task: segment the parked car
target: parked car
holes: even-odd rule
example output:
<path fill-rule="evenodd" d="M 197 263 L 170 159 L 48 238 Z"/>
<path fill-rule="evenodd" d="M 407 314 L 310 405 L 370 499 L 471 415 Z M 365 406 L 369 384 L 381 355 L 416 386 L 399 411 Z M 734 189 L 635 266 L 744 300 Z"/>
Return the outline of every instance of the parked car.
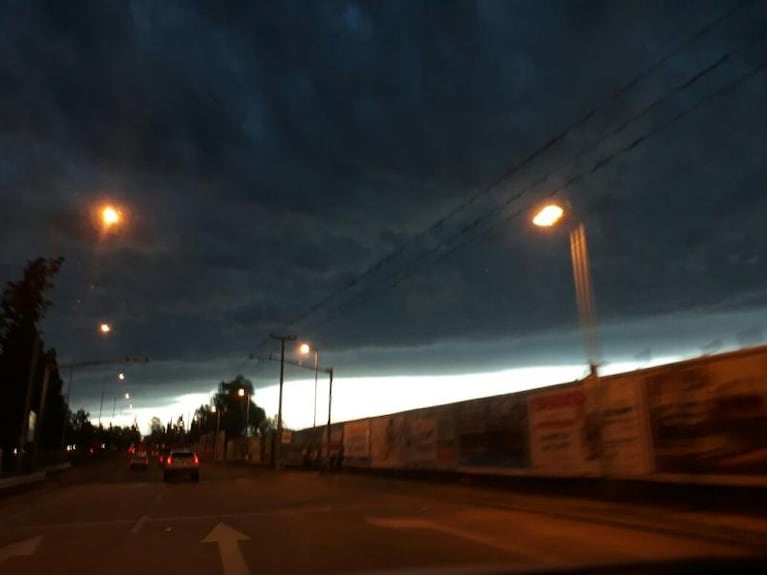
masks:
<path fill-rule="evenodd" d="M 200 467 L 198 455 L 193 451 L 188 449 L 180 449 L 178 450 L 172 450 L 165 461 L 164 470 L 164 480 L 168 481 L 173 478 L 186 476 L 193 481 L 199 481 L 199 469 Z"/>

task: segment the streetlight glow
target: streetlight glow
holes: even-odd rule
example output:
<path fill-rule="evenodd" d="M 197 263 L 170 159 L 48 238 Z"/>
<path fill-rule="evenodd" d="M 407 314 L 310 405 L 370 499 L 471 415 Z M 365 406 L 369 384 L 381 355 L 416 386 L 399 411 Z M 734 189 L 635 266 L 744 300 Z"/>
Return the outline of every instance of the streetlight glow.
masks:
<path fill-rule="evenodd" d="M 126 392 L 124 396 L 126 400 L 130 399 L 130 394 Z"/>
<path fill-rule="evenodd" d="M 238 388 L 238 396 L 240 397 L 244 397 L 245 395 L 245 390 L 244 388 L 240 388 L 239 390 Z"/>
<path fill-rule="evenodd" d="M 548 204 L 539 210 L 533 218 L 532 223 L 537 226 L 542 227 L 550 227 L 556 224 L 564 215 L 564 211 L 562 207 L 556 204 Z"/>
<path fill-rule="evenodd" d="M 311 348 L 309 344 L 305 343 L 301 343 L 299 347 L 299 352 L 303 355 L 307 355 L 311 352 Z"/>
<path fill-rule="evenodd" d="M 119 223 L 121 218 L 119 211 L 112 206 L 105 206 L 101 212 L 101 218 L 103 223 L 105 227 L 110 227 L 114 225 Z"/>
<path fill-rule="evenodd" d="M 119 373 L 118 375 L 118 379 L 120 380 L 124 380 L 125 378 L 125 377 L 124 373 Z"/>
<path fill-rule="evenodd" d="M 112 328 L 111 327 L 108 323 L 101 323 L 99 327 L 99 329 L 102 334 L 106 334 L 111 332 Z"/>

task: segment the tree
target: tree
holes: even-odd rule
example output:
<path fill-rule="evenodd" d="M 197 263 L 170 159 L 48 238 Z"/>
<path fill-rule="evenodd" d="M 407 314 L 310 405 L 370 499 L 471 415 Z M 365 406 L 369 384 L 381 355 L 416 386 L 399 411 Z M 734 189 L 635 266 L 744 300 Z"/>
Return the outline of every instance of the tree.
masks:
<path fill-rule="evenodd" d="M 69 425 L 70 431 L 68 435 L 70 442 L 82 448 L 89 448 L 94 438 L 94 428 L 90 420 L 90 414 L 81 408 L 75 413 L 71 415 Z"/>
<path fill-rule="evenodd" d="M 152 417 L 150 424 L 150 433 L 149 438 L 152 443 L 156 444 L 162 444 L 166 442 L 166 428 L 158 417 Z"/>
<path fill-rule="evenodd" d="M 201 406 L 195 413 L 199 422 L 200 433 L 208 433 L 216 430 L 217 422 L 220 430 L 225 430 L 227 438 L 240 437 L 245 434 L 247 421 L 250 433 L 253 434 L 261 429 L 266 417 L 264 410 L 252 401 L 254 387 L 251 381 L 239 374 L 233 380 L 220 382 L 218 391 L 213 399 L 213 405 Z M 239 395 L 240 389 L 244 390 L 244 395 Z M 215 413 L 211 407 L 216 407 Z"/>
<path fill-rule="evenodd" d="M 59 258 L 51 259 L 39 258 L 28 263 L 21 280 L 8 282 L 0 299 L 0 445 L 6 453 L 11 453 L 18 443 L 22 420 L 26 416 L 27 384 L 29 377 L 33 375 L 30 409 L 38 412 L 41 395 L 43 377 L 48 359 L 38 326 L 52 303 L 44 295 L 52 286 L 53 277 L 58 273 L 63 260 Z M 52 425 L 44 436 L 44 444 L 56 444 Z M 60 412 L 60 406 L 46 403 L 46 411 L 49 406 L 54 414 Z M 11 464 L 7 458 L 4 464 L 6 468 Z M 52 388 L 56 388 L 59 382 L 54 380 Z M 37 362 L 31 361 L 36 354 Z"/>

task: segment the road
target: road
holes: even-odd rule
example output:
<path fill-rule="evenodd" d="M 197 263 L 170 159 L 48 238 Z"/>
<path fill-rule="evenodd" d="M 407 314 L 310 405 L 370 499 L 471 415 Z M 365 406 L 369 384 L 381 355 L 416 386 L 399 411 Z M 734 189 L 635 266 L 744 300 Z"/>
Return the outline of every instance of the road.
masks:
<path fill-rule="evenodd" d="M 162 483 L 160 470 L 130 471 L 125 460 L 119 458 L 68 471 L 38 490 L 0 500 L 0 573 L 46 574 L 51 573 L 178 574 L 378 573 L 462 566 L 551 567 L 660 560 L 699 556 L 739 557 L 752 555 L 767 545 L 767 519 L 731 516 L 518 494 L 458 485 L 437 485 L 345 474 L 325 475 L 303 472 L 275 472 L 246 466 L 204 465 L 200 483 Z"/>

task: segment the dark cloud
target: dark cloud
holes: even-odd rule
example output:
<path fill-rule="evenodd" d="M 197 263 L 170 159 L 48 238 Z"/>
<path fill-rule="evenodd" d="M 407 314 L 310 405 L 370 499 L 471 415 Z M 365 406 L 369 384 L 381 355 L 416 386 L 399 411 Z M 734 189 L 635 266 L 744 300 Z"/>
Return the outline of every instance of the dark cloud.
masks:
<path fill-rule="evenodd" d="M 56 308 L 46 329 L 63 353 L 81 356 L 128 351 L 182 364 L 216 379 L 203 360 L 224 370 L 220 357 L 243 357 L 267 335 L 337 288 L 350 289 L 291 330 L 321 342 L 357 371 L 438 370 L 441 358 L 417 351 L 446 342 L 489 342 L 571 329 L 577 326 L 566 232 L 533 230 L 523 213 L 499 224 L 500 218 L 518 208 L 531 209 L 542 195 L 558 190 L 587 224 L 599 318 L 610 325 L 672 313 L 760 307 L 767 237 L 762 226 L 764 167 L 766 76 L 759 73 L 624 152 L 629 145 L 762 62 L 765 40 L 741 46 L 765 28 L 767 13 L 761 3 L 750 3 L 659 67 L 548 150 L 413 245 L 407 240 L 491 182 L 708 22 L 733 7 L 729 2 L 699 2 L 306 2 L 147 2 L 114 3 L 6 2 L 0 14 L 0 275 L 12 279 L 26 260 L 42 253 L 61 253 L 68 259 L 55 291 Z M 125 206 L 126 224 L 118 235 L 105 239 L 92 221 L 92 209 L 107 200 Z M 432 264 L 454 233 L 460 242 L 494 223 L 494 231 Z M 107 350 L 91 329 L 103 317 L 119 325 Z M 521 199 L 472 228 L 470 222 L 522 191 Z M 353 280 L 378 259 L 399 248 L 398 255 L 354 285 Z M 413 360 L 398 351 L 384 360 L 363 350 L 415 348 Z M 673 90 L 726 54 L 725 61 L 683 90 Z M 451 360 L 456 369 L 478 369 L 496 361 Z M 175 379 L 171 370 L 155 381 Z"/>

